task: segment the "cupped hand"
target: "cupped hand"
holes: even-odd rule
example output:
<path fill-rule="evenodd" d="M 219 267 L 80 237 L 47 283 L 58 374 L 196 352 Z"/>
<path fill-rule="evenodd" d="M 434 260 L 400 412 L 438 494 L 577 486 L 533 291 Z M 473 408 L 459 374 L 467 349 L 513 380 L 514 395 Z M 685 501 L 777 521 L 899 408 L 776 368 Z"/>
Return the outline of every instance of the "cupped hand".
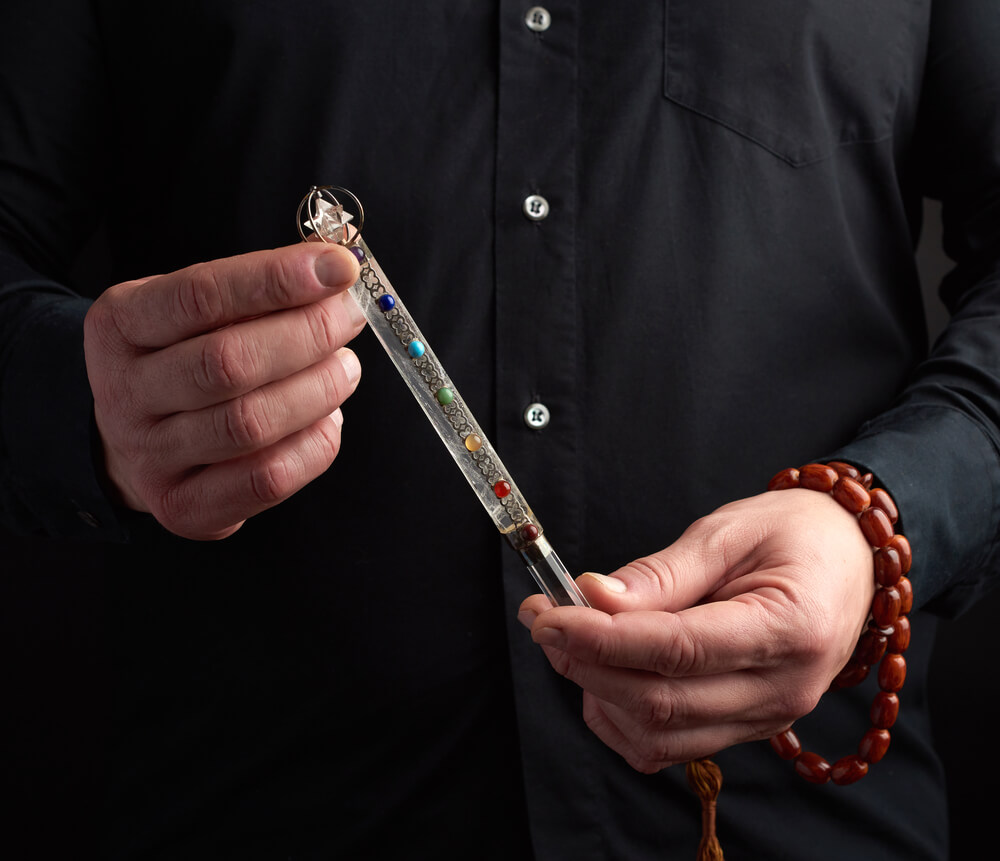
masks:
<path fill-rule="evenodd" d="M 330 467 L 340 448 L 341 405 L 354 390 L 361 374 L 357 357 L 345 345 L 364 327 L 363 315 L 346 290 L 358 277 L 358 264 L 349 250 L 333 245 L 304 244 L 194 265 L 173 273 L 122 283 L 109 288 L 93 305 L 85 321 L 85 353 L 108 479 L 128 508 L 151 513 L 171 532 L 194 539 L 216 539 L 232 534 L 249 517 L 289 497 Z"/>
<path fill-rule="evenodd" d="M 733 744 L 770 737 L 812 710 L 849 658 L 866 621 L 874 591 L 873 554 L 854 518 L 828 495 L 802 489 L 771 492 L 734 502 L 695 522 L 672 546 L 607 575 L 583 574 L 577 581 L 594 608 L 554 607 L 537 594 L 523 602 L 519 616 L 556 670 L 584 690 L 583 715 L 591 730 L 639 771 L 651 773 L 673 764 L 709 755 Z"/>

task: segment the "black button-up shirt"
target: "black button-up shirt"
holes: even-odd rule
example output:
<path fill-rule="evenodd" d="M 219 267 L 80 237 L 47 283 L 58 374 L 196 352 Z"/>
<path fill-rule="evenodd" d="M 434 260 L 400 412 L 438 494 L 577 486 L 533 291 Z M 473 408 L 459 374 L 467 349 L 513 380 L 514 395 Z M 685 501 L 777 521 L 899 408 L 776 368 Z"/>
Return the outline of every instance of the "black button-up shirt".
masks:
<path fill-rule="evenodd" d="M 521 3 L 264 2 L 13 3 L 0 16 L 0 511 L 43 568 L 71 558 L 80 576 L 103 577 L 111 673 L 107 857 L 664 859 L 695 857 L 700 813 L 679 769 L 639 776 L 582 726 L 578 689 L 558 678 L 513 616 L 532 586 L 519 559 L 505 548 L 369 334 L 357 339 L 365 379 L 345 408 L 344 450 L 328 474 L 220 544 L 190 544 L 114 507 L 100 487 L 81 346 L 81 319 L 101 280 L 73 281 L 85 242 L 102 225 L 104 284 L 295 240 L 294 208 L 313 183 L 350 187 L 367 207 L 366 239 L 499 450 L 571 571 L 608 570 L 671 543 L 696 516 L 761 489 L 779 468 L 834 454 L 872 471 L 896 498 L 917 557 L 912 575 L 920 606 L 953 613 L 981 591 L 995 562 L 1000 503 L 1000 55 L 1000 15 L 992 2 L 665 0 L 661 3 L 550 2 L 548 28 L 531 28 Z M 931 748 L 923 692 L 933 621 L 917 620 L 902 714 L 888 758 L 852 788 L 806 786 L 761 742 L 723 752 L 719 831 L 728 858 L 944 858 L 946 842 L 941 774 Z M 944 200 L 947 249 L 957 264 L 941 290 L 953 319 L 929 358 L 913 253 L 923 194 Z M 870 687 L 828 696 L 801 727 L 808 745 L 832 758 L 851 752 L 866 726 Z M 550 415 L 543 430 L 525 422 L 525 408 L 542 403 Z M 531 195 L 547 203 L 545 218 L 525 217 Z"/>

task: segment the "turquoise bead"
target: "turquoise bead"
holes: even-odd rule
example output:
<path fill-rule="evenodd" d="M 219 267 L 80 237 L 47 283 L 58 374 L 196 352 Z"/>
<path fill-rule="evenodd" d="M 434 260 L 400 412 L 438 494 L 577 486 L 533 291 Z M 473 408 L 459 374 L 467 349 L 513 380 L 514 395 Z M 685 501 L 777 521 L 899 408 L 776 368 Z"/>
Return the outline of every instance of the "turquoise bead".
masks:
<path fill-rule="evenodd" d="M 422 342 L 418 340 L 412 340 L 407 347 L 408 354 L 413 358 L 418 358 L 424 354 L 425 348 Z"/>

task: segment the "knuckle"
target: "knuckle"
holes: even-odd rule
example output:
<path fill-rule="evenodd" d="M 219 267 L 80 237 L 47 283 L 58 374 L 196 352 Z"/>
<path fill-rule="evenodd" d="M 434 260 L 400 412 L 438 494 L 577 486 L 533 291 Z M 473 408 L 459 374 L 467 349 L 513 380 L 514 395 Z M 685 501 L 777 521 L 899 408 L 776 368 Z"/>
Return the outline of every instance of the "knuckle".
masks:
<path fill-rule="evenodd" d="M 251 387 L 251 382 L 254 377 L 254 361 L 247 349 L 244 340 L 232 330 L 224 330 L 205 337 L 203 342 L 195 372 L 195 381 L 202 392 L 209 395 L 242 393 Z"/>
<path fill-rule="evenodd" d="M 269 420 L 269 412 L 261 402 L 261 398 L 251 394 L 235 398 L 225 404 L 220 413 L 222 425 L 219 435 L 223 440 L 241 451 L 252 450 L 263 446 L 269 441 L 271 433 L 271 424 Z"/>
<path fill-rule="evenodd" d="M 292 495 L 298 488 L 300 483 L 299 479 L 302 473 L 301 462 L 294 454 L 290 453 L 280 458 L 268 459 L 252 468 L 248 477 L 250 490 L 257 503 L 266 508 L 274 505 Z"/>
<path fill-rule="evenodd" d="M 653 662 L 654 670 L 662 676 L 686 676 L 696 674 L 704 662 L 703 651 L 695 640 L 685 629 L 679 627 L 665 641 L 654 658 Z"/>
<path fill-rule="evenodd" d="M 211 264 L 203 264 L 191 268 L 188 273 L 188 277 L 182 280 L 174 294 L 174 311 L 177 317 L 177 322 L 186 328 L 205 329 L 213 327 L 227 321 L 228 301 L 227 297 L 228 293 L 219 275 Z"/>

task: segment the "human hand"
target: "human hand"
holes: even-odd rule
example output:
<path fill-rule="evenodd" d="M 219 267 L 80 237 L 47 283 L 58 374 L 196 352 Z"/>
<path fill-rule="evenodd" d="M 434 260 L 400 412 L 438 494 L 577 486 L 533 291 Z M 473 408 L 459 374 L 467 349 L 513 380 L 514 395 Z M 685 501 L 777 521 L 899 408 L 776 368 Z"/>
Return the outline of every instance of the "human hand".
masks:
<path fill-rule="evenodd" d="M 85 321 L 85 354 L 108 478 L 128 507 L 153 514 L 169 531 L 193 539 L 218 539 L 233 533 L 249 517 L 289 497 L 328 468 L 339 451 L 342 417 L 339 407 L 354 390 L 361 374 L 358 359 L 345 345 L 365 326 L 362 312 L 346 291 L 358 278 L 358 263 L 348 250 L 335 245 L 303 244 L 195 265 L 173 273 L 122 283 L 109 288 L 93 305 Z"/>
<path fill-rule="evenodd" d="M 811 710 L 850 657 L 867 618 L 874 591 L 873 555 L 855 519 L 828 495 L 802 488 L 768 493 L 734 502 L 695 522 L 672 546 L 605 576 L 586 573 L 576 580 L 594 608 L 552 607 L 544 596 L 534 595 L 522 602 L 519 618 L 545 652 L 554 669 L 584 688 L 583 715 L 591 731 L 638 770 L 649 774 L 673 764 L 707 756 L 736 743 L 768 738 Z"/>

